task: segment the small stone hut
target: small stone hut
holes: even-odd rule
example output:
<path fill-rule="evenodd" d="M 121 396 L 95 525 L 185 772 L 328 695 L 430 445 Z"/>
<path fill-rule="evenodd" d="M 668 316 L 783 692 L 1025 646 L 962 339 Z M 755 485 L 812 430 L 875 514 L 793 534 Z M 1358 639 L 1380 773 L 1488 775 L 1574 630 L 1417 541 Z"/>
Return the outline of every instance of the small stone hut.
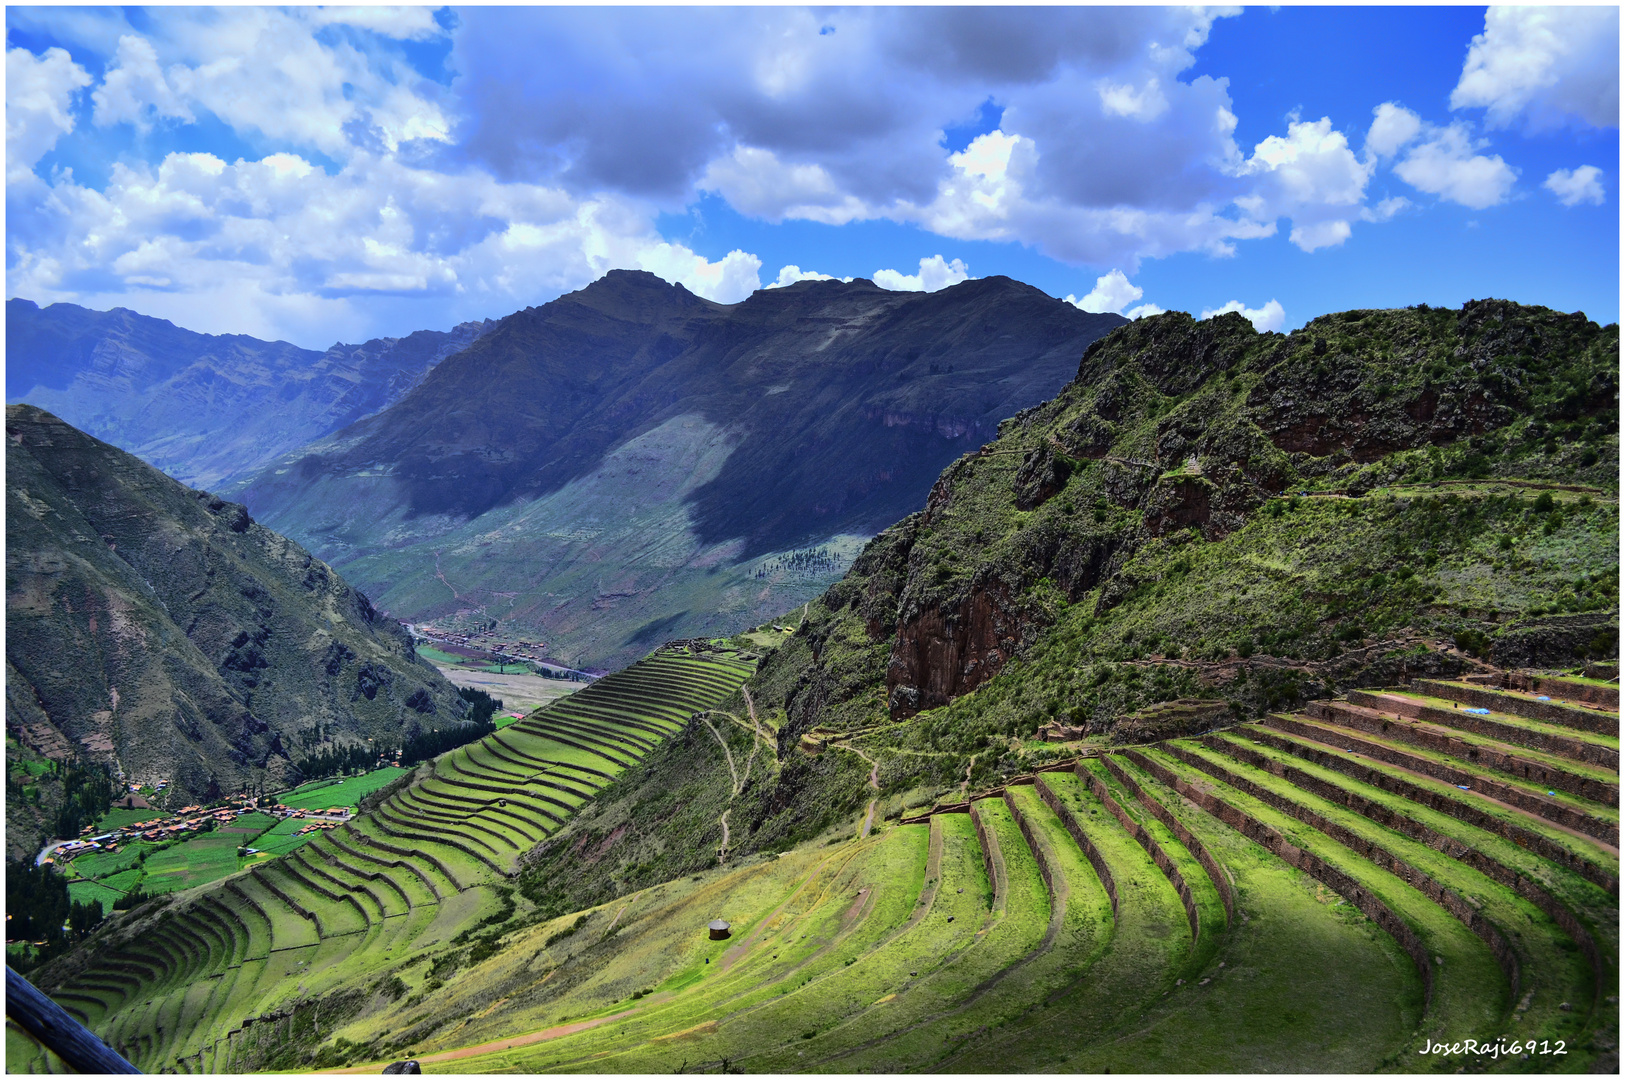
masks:
<path fill-rule="evenodd" d="M 724 920 L 718 919 L 710 922 L 708 926 L 710 939 L 715 940 L 720 940 L 729 938 L 731 929 L 730 923 Z"/>

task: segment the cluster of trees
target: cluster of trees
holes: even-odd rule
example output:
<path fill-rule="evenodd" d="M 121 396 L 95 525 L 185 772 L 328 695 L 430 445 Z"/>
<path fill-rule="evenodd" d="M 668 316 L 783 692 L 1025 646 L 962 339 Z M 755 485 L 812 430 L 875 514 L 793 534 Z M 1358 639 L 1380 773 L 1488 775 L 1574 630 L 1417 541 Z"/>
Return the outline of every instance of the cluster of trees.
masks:
<path fill-rule="evenodd" d="M 369 770 L 376 762 L 379 752 L 367 744 L 350 744 L 325 747 L 297 762 L 296 766 L 307 780 Z"/>
<path fill-rule="evenodd" d="M 109 769 L 103 764 L 56 763 L 55 768 L 64 792 L 64 800 L 57 813 L 54 834 L 63 838 L 76 837 L 85 825 L 92 824 L 110 810 L 115 794 L 115 785 Z"/>
<path fill-rule="evenodd" d="M 31 942 L 31 947 L 25 955 L 11 954 L 7 961 L 20 971 L 29 970 L 66 951 L 76 942 L 89 935 L 104 919 L 100 903 L 71 901 L 68 892 L 67 881 L 50 866 L 34 864 L 29 858 L 6 861 L 6 888 L 7 939 Z"/>
<path fill-rule="evenodd" d="M 455 726 L 421 733 L 405 742 L 402 748 L 401 765 L 410 766 L 485 737 L 496 730 L 493 718 L 495 712 L 504 707 L 502 701 L 481 690 L 470 688 L 459 688 L 459 695 L 472 706 L 464 721 Z"/>
<path fill-rule="evenodd" d="M 753 576 L 758 579 L 766 579 L 779 572 L 790 571 L 813 574 L 838 572 L 842 569 L 835 557 L 826 548 L 794 550 L 793 551 L 763 564 L 755 572 Z"/>

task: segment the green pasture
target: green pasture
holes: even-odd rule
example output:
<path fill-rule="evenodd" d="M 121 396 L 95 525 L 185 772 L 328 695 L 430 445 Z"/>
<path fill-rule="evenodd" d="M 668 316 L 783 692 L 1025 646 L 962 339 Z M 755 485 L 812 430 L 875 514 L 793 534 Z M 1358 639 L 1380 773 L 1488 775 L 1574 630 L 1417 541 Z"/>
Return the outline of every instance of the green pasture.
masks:
<path fill-rule="evenodd" d="M 237 850 L 243 840 L 240 836 L 214 832 L 190 838 L 150 854 L 145 861 L 142 888 L 149 892 L 166 892 L 189 888 L 235 873 L 238 868 Z"/>
<path fill-rule="evenodd" d="M 387 765 L 357 776 L 325 779 L 308 783 L 277 797 L 278 801 L 287 806 L 300 809 L 318 809 L 332 807 L 344 807 L 357 808 L 362 797 L 379 789 L 406 773 L 406 769 Z"/>

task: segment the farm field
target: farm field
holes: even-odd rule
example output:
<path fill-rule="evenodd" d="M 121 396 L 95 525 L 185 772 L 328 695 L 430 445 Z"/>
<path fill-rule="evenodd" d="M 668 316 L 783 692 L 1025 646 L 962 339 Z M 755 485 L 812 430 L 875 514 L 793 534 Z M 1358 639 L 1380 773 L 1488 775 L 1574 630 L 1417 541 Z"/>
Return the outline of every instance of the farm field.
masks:
<path fill-rule="evenodd" d="M 321 1052 L 296 1063 L 366 1074 L 408 1055 L 433 1072 L 873 1071 L 1012 1072 L 1610 1071 L 1618 1020 L 1618 794 L 1585 787 L 1618 708 L 1562 709 L 1595 688 L 1553 681 L 1542 699 L 1509 686 L 1441 680 L 1360 693 L 1195 737 L 1113 749 L 858 835 L 849 822 L 779 855 L 756 855 L 629 893 L 583 911 L 529 917 L 502 875 L 619 769 L 684 727 L 668 713 L 724 702 L 749 668 L 722 660 L 660 655 L 438 762 L 378 813 L 310 841 L 295 856 L 260 865 L 190 909 L 217 929 L 207 942 L 186 921 L 151 919 L 152 937 L 124 941 L 119 960 L 50 989 L 140 1063 L 200 1072 L 296 1065 L 250 1034 L 220 1035 L 275 1007 L 333 1009 Z M 1563 717 L 1594 730 L 1542 763 L 1547 778 L 1568 761 L 1584 794 L 1534 797 L 1518 763 L 1529 746 L 1479 735 L 1472 744 L 1449 742 L 1488 715 L 1527 720 L 1498 734 L 1548 746 Z M 250 959 L 292 946 L 301 991 L 269 982 Z M 208 1006 L 186 997 L 197 976 L 219 970 L 235 981 Z M 1505 1057 L 1430 1051 L 1469 1038 L 1519 1044 Z M 187 1035 L 157 1036 L 161 1018 L 189 1008 L 198 1019 Z M 396 986 L 340 1012 L 338 992 Z M 1455 699 L 1490 702 L 1484 714 L 1437 707 Z M 718 917 L 731 923 L 727 939 L 711 940 L 705 927 Z"/>
<path fill-rule="evenodd" d="M 358 776 L 326 779 L 308 783 L 277 797 L 277 801 L 287 806 L 303 809 L 320 809 L 332 807 L 357 808 L 362 797 L 385 786 L 405 773 L 405 769 L 390 766 L 375 769 Z"/>

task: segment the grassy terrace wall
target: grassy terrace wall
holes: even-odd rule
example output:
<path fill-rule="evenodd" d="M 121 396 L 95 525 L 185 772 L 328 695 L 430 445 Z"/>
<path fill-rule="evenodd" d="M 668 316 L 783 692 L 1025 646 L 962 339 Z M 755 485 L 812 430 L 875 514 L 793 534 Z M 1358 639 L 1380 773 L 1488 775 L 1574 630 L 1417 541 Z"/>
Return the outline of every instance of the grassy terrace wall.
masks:
<path fill-rule="evenodd" d="M 322 835 L 291 855 L 215 884 L 148 904 L 100 933 L 83 949 L 35 975 L 44 989 L 144 1071 L 221 1071 L 308 1063 L 288 1043 L 296 1032 L 321 1040 L 340 1019 L 393 1003 L 402 970 L 444 951 L 456 938 L 515 915 L 510 880 L 520 856 L 556 830 L 572 812 L 696 712 L 714 707 L 735 691 L 754 668 L 728 654 L 699 656 L 663 649 L 482 741 L 441 756 L 371 812 Z M 61 1068 L 61 1063 L 8 1026 L 9 1070 Z"/>

